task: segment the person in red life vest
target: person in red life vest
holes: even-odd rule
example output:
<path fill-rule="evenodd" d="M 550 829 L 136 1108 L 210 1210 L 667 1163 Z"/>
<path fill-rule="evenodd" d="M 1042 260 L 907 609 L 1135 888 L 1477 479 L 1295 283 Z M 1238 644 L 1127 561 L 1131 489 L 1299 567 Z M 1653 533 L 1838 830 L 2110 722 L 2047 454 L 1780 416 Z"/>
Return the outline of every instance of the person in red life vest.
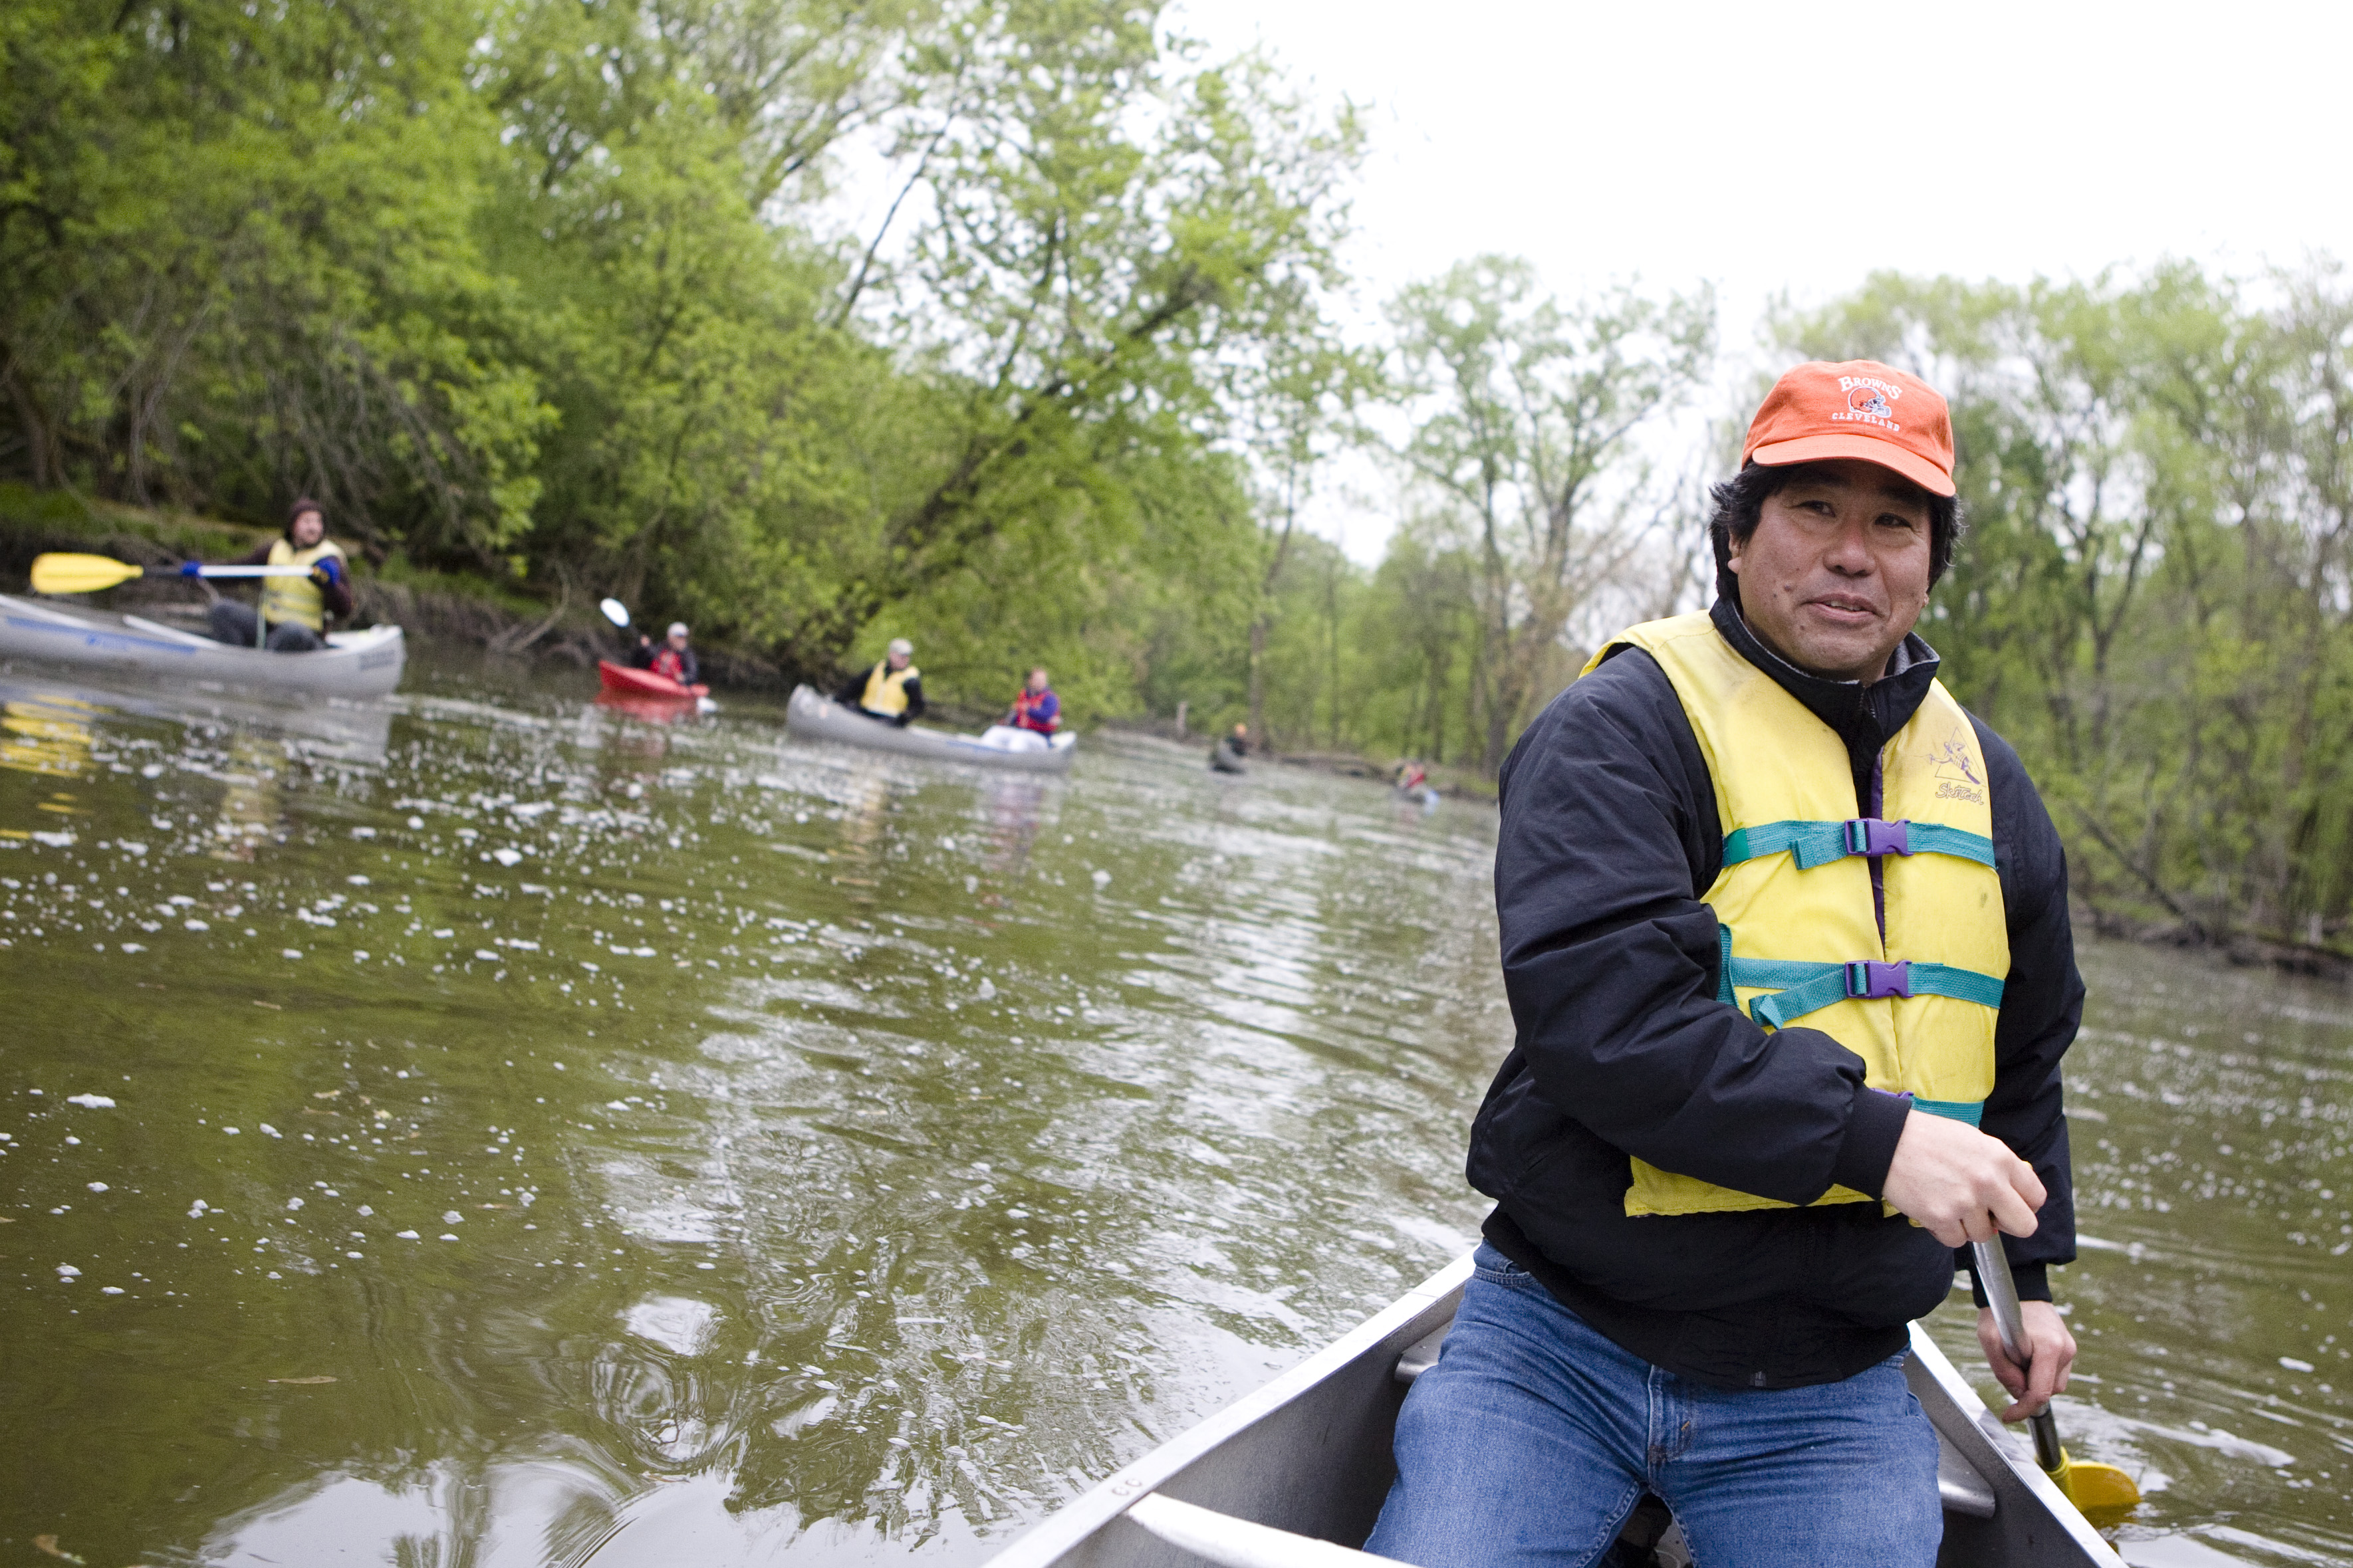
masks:
<path fill-rule="evenodd" d="M 264 577 L 259 608 L 230 599 L 218 599 L 210 606 L 208 634 L 216 641 L 250 647 L 259 646 L 274 652 L 308 652 L 324 648 L 327 618 L 352 614 L 348 568 L 341 547 L 324 539 L 323 511 L 319 502 L 304 497 L 292 503 L 283 536 L 227 563 L 237 565 L 297 565 L 310 567 L 309 576 Z"/>
<path fill-rule="evenodd" d="M 1060 725 L 1059 697 L 1050 689 L 1048 672 L 1042 666 L 1031 669 L 1005 721 L 1009 726 L 1046 735 L 1055 734 Z"/>
<path fill-rule="evenodd" d="M 834 700 L 869 717 L 903 728 L 923 713 L 926 705 L 920 681 L 920 673 L 913 664 L 913 645 L 905 638 L 895 638 L 888 646 L 885 658 L 865 672 L 851 676 L 834 694 Z"/>
<path fill-rule="evenodd" d="M 695 685 L 699 679 L 699 662 L 689 646 L 690 628 L 683 623 L 672 623 L 669 627 L 663 644 L 656 645 L 641 634 L 629 661 L 633 667 L 661 675 L 684 686 Z"/>

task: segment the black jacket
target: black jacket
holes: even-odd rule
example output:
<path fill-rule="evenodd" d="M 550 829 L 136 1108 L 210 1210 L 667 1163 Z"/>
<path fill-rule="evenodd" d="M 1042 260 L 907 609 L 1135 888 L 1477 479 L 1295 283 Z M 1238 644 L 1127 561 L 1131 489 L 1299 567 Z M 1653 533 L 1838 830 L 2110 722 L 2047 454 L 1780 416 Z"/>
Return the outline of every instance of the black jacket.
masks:
<path fill-rule="evenodd" d="M 1862 1060 L 1822 1031 L 1797 1026 L 1773 1034 L 1717 1000 L 1717 921 L 1701 898 L 1719 873 L 1723 841 L 1711 779 L 1687 718 L 1662 667 L 1630 647 L 1567 689 L 1523 735 L 1504 767 L 1495 879 L 1504 973 L 1516 1038 L 1473 1124 L 1469 1180 L 1497 1201 L 1488 1237 L 1614 1342 L 1658 1366 L 1715 1386 L 1788 1387 L 1844 1378 L 1902 1348 L 1906 1321 L 1933 1309 L 1950 1289 L 1957 1256 L 1907 1219 L 1872 1205 L 1638 1218 L 1624 1214 L 1630 1157 L 1753 1194 L 1805 1205 L 1836 1184 L 1877 1195 L 1909 1110 L 1897 1098 L 1864 1088 Z M 2073 1259 L 2073 1213 L 2058 1063 L 2077 1030 L 2084 992 L 2073 959 L 2063 853 L 2049 816 L 2012 748 L 1972 718 L 1987 764 L 2011 961 L 1996 1031 L 1997 1079 L 1981 1125 L 2032 1163 L 2049 1193 L 2035 1237 L 2008 1241 L 2022 1297 L 2049 1300 L 2045 1266 Z M 1717 631 L 1843 738 L 1854 766 L 1859 816 L 1877 816 L 1880 752 L 1925 698 L 1938 660 L 1925 641 L 1909 637 L 1887 677 L 1868 686 L 1810 677 L 1766 650 L 1727 603 L 1713 611 Z"/>

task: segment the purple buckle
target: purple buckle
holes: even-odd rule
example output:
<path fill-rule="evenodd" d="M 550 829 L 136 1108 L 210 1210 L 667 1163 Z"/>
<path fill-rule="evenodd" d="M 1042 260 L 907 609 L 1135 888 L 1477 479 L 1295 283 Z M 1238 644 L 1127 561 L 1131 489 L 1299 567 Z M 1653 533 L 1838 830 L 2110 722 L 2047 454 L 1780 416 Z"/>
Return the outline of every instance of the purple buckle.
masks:
<path fill-rule="evenodd" d="M 1876 961 L 1855 961 L 1845 965 L 1846 994 L 1852 999 L 1909 998 L 1912 994 L 1908 974 L 1908 960 L 1887 963 Z"/>
<path fill-rule="evenodd" d="M 1849 819 L 1844 825 L 1847 854 L 1875 857 L 1892 854 L 1908 857 L 1911 853 L 1908 838 L 1909 820 L 1886 821 L 1873 818 Z"/>

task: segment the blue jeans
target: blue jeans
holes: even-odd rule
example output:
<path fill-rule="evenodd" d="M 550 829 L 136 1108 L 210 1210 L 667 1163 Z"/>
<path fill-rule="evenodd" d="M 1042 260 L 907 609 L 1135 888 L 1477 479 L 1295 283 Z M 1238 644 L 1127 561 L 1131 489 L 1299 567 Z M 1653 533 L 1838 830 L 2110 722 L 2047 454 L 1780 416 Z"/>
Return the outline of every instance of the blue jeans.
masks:
<path fill-rule="evenodd" d="M 1934 1568 L 1942 1530 L 1934 1431 L 1902 1375 L 1902 1353 L 1839 1383 L 1781 1390 L 1724 1391 L 1689 1382 L 1630 1354 L 1588 1325 L 1495 1249 L 1483 1244 L 1440 1361 L 1412 1385 L 1401 1412 L 1393 1448 L 1399 1471 L 1366 1551 L 1427 1568 L 1579 1568 L 1607 1561 L 1621 1526 L 1646 1490 L 1662 1498 L 1676 1516 L 1699 1568 Z"/>

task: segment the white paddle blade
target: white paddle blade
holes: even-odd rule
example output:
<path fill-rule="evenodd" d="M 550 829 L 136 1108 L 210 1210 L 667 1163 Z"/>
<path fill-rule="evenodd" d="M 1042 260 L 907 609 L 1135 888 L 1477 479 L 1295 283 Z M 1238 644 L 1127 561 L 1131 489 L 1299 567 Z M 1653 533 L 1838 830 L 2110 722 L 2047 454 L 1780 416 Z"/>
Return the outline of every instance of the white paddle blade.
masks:
<path fill-rule="evenodd" d="M 628 608 L 616 599 L 608 597 L 600 602 L 599 608 L 604 616 L 617 628 L 627 628 L 631 621 Z"/>

